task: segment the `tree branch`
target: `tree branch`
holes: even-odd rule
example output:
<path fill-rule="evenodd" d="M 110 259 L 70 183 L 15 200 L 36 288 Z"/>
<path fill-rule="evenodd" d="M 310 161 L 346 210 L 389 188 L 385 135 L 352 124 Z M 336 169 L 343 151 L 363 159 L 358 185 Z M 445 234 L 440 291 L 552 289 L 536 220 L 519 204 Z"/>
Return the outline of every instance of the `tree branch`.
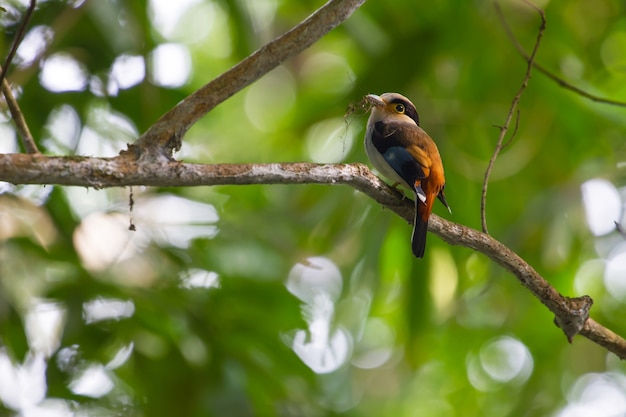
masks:
<path fill-rule="evenodd" d="M 29 6 L 27 9 L 11 47 L 0 70 L 0 86 L 6 77 L 6 74 L 14 57 L 19 45 L 24 37 L 25 31 L 29 21 L 34 11 L 36 4 L 36 0 L 30 0 Z"/>
<path fill-rule="evenodd" d="M 0 180 L 18 184 L 50 184 L 99 188 L 140 185 L 169 187 L 174 186 L 247 185 L 254 184 L 344 184 L 360 191 L 408 221 L 413 222 L 413 203 L 372 174 L 365 165 L 293 163 L 201 165 L 170 161 L 172 152 L 180 148 L 183 135 L 198 120 L 217 105 L 279 65 L 290 57 L 304 50 L 351 15 L 366 0 L 330 0 L 324 6 L 291 30 L 258 50 L 232 68 L 189 96 L 163 116 L 152 126 L 125 152 L 114 158 L 66 157 L 50 157 L 42 155 L 25 139 L 26 147 L 31 154 L 0 155 Z M 626 360 L 626 340 L 588 317 L 592 301 L 588 296 L 573 298 L 563 296 L 517 254 L 500 242 L 488 235 L 484 211 L 489 174 L 499 152 L 505 145 L 504 140 L 522 93 L 527 85 L 546 22 L 542 11 L 537 9 L 543 21 L 532 54 L 527 58 L 528 66 L 523 83 L 513 101 L 504 126 L 500 127 L 500 137 L 486 173 L 481 204 L 481 216 L 484 233 L 443 219 L 435 215 L 431 216 L 428 229 L 450 244 L 464 246 L 482 253 L 510 272 L 554 314 L 556 323 L 561 327 L 570 342 L 579 333 Z M 29 129 L 18 127 L 23 137 L 30 137 Z M 6 93 L 6 80 L 0 81 Z"/>
<path fill-rule="evenodd" d="M 3 79 L 1 88 L 6 100 L 8 108 L 15 123 L 16 128 L 23 142 L 25 150 L 29 153 L 39 153 L 39 151 L 18 103 L 13 94 L 10 86 L 6 78 Z"/>
<path fill-rule="evenodd" d="M 499 13 L 499 17 L 509 39 L 520 54 L 528 64 L 532 64 L 535 69 L 554 81 L 560 86 L 575 93 L 592 101 L 600 103 L 623 107 L 626 107 L 626 102 L 602 97 L 590 93 L 582 89 L 571 84 L 550 71 L 531 58 L 524 49 L 517 39 L 501 13 Z"/>
<path fill-rule="evenodd" d="M 541 18 L 541 23 L 533 49 L 528 61 L 527 68 L 522 84 L 512 101 L 504 125 L 499 127 L 500 132 L 496 146 L 492 156 L 489 161 L 484 177 L 481 195 L 481 200 L 480 211 L 482 232 L 488 233 L 486 214 L 486 201 L 489 178 L 497 157 L 502 149 L 510 143 L 514 134 L 506 144 L 502 144 L 509 128 L 512 119 L 523 93 L 527 86 L 530 79 L 533 63 L 546 27 L 546 20 L 544 11 L 528 1 L 525 2 L 535 9 Z M 503 19 L 502 11 L 498 3 L 495 3 L 495 7 L 498 14 Z"/>
<path fill-rule="evenodd" d="M 192 125 L 216 106 L 278 66 L 287 59 L 306 49 L 349 17 L 366 0 L 331 0 L 302 22 L 284 34 L 259 49 L 227 71 L 196 91 L 179 103 L 156 122 L 128 149 L 136 155 L 154 161 L 172 158 L 172 152 L 179 150 L 183 136 Z"/>
<path fill-rule="evenodd" d="M 362 192 L 409 222 L 413 220 L 413 203 L 372 174 L 366 166 L 361 164 L 328 164 L 294 163 L 256 164 L 226 164 L 206 165 L 177 162 L 155 163 L 137 163 L 132 157 L 122 156 L 111 158 L 67 157 L 50 157 L 38 154 L 0 154 L 0 180 L 20 184 L 52 184 L 91 187 L 99 188 L 137 185 L 160 186 L 189 186 L 275 184 L 324 184 L 329 185 L 344 184 Z M 577 332 L 610 351 L 622 359 L 626 359 L 626 340 L 587 317 L 592 301 L 588 296 L 573 298 L 563 296 L 554 287 L 513 251 L 487 234 L 443 219 L 433 214 L 429 222 L 429 230 L 451 245 L 464 246 L 480 252 L 505 269 L 509 271 L 551 311 L 555 314 L 557 324 L 561 327 L 570 341 Z"/>
<path fill-rule="evenodd" d="M 39 152 L 23 115 L 7 81 L 6 75 L 17 50 L 24 36 L 26 28 L 36 6 L 36 0 L 31 0 L 11 47 L 0 70 L 0 88 L 4 95 L 11 114 L 15 122 L 18 131 L 22 139 L 25 149 L 30 153 L 37 153 Z"/>

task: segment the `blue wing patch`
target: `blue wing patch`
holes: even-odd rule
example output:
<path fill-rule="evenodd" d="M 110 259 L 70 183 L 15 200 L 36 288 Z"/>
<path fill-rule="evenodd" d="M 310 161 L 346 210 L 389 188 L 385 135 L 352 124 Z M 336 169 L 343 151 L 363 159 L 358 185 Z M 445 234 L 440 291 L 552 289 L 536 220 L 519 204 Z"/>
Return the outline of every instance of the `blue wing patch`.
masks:
<path fill-rule="evenodd" d="M 405 147 L 399 146 L 392 146 L 387 148 L 385 152 L 382 154 L 385 160 L 399 176 L 405 180 L 409 185 L 413 185 L 417 180 L 425 178 L 425 176 L 421 166 L 409 152 Z M 425 196 L 423 190 L 421 194 Z"/>

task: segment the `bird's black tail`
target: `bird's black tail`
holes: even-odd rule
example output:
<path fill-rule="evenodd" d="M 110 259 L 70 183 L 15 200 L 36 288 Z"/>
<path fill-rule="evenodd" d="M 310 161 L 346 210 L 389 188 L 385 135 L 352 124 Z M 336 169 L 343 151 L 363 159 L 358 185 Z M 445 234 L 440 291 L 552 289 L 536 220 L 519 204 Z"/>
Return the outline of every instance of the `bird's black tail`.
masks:
<path fill-rule="evenodd" d="M 428 224 L 428 220 L 425 221 L 422 219 L 418 209 L 418 205 L 416 201 L 416 208 L 415 212 L 414 225 L 412 237 L 412 251 L 414 255 L 418 258 L 422 258 L 425 251 L 427 231 Z"/>

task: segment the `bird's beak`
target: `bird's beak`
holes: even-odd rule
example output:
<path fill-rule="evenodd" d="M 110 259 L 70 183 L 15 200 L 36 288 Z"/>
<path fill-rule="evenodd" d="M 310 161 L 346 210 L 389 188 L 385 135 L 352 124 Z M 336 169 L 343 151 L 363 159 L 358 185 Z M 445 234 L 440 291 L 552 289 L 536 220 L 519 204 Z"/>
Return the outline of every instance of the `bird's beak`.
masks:
<path fill-rule="evenodd" d="M 367 94 L 369 95 L 365 96 L 365 101 L 372 105 L 373 106 L 378 107 L 382 107 L 386 104 L 385 103 L 380 96 L 373 94 Z"/>

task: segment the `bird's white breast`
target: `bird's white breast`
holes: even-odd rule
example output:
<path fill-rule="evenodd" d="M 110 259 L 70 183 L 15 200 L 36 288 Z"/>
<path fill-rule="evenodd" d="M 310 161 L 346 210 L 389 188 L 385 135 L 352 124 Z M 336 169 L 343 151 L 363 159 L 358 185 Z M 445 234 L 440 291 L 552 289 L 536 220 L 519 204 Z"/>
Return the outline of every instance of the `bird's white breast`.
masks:
<path fill-rule="evenodd" d="M 395 183 L 406 185 L 410 190 L 412 186 L 408 184 L 402 179 L 385 159 L 381 153 L 377 150 L 372 140 L 374 125 L 370 118 L 367 128 L 365 138 L 365 147 L 366 153 L 373 166 L 384 176 Z"/>

